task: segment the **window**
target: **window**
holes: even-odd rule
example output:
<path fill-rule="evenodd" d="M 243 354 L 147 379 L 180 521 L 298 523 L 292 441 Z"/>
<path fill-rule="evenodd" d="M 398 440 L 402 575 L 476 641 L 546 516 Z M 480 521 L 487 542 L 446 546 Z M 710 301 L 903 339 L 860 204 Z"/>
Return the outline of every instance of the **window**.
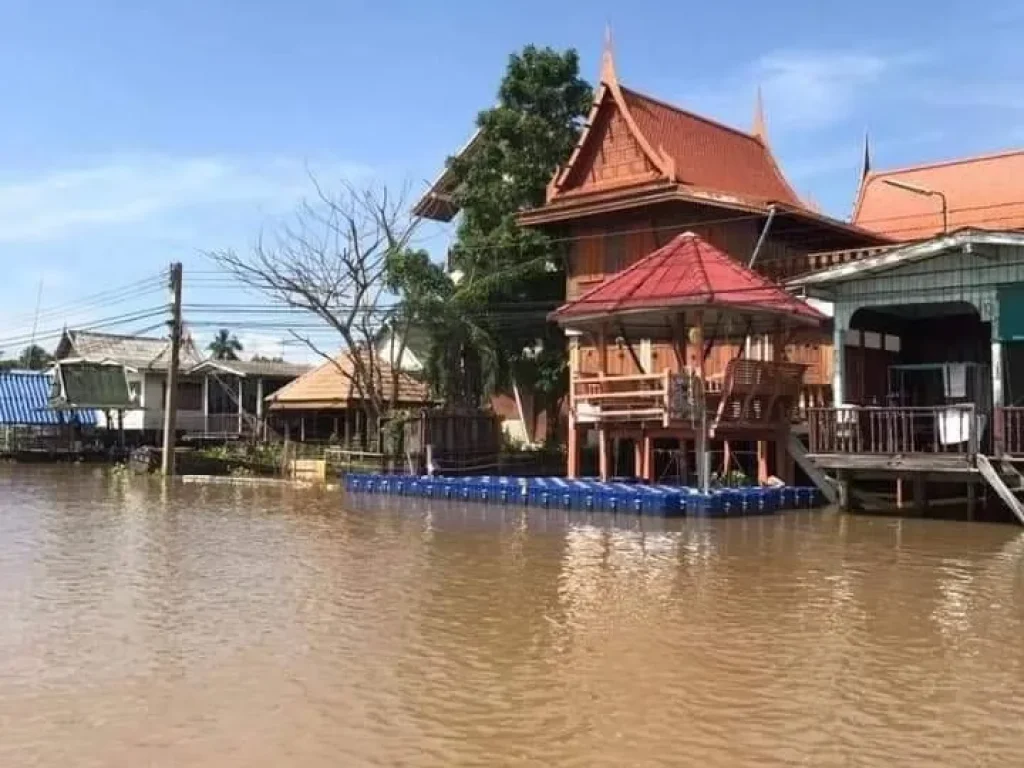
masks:
<path fill-rule="evenodd" d="M 607 235 L 604 239 L 604 273 L 607 275 L 615 274 L 625 268 L 626 264 L 626 236 L 622 234 Z"/>
<path fill-rule="evenodd" d="M 178 410 L 203 411 L 203 385 L 199 382 L 179 382 L 177 387 L 178 395 L 178 399 L 177 406 Z M 163 380 L 161 390 L 161 408 L 166 404 L 167 384 L 166 380 Z"/>

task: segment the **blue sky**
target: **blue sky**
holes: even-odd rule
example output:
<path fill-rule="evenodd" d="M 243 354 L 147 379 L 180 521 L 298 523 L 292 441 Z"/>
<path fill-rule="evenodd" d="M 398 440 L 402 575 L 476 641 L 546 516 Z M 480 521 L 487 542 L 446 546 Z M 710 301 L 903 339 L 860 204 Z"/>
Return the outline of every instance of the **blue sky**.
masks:
<path fill-rule="evenodd" d="M 771 143 L 796 190 L 835 216 L 847 216 L 856 185 L 864 129 L 871 133 L 875 166 L 886 167 L 1024 145 L 1023 8 L 1018 2 L 757 2 L 693 3 L 526 0 L 507 4 L 464 1 L 188 0 L 149 3 L 5 0 L 0 9 L 0 257 L 7 269 L 0 285 L 0 339 L 11 337 L 29 322 L 41 278 L 44 309 L 152 274 L 177 258 L 190 270 L 209 269 L 199 250 L 249 244 L 261 227 L 271 226 L 308 191 L 307 167 L 323 179 L 372 177 L 421 189 L 470 133 L 475 112 L 491 103 L 509 53 L 527 43 L 578 48 L 587 78 L 596 77 L 605 23 L 611 23 L 620 78 L 625 84 L 725 121 L 749 128 L 757 85 L 763 88 Z M 121 306 L 47 315 L 49 325 L 82 323 L 122 310 Z M 440 251 L 445 231 L 433 226 L 420 233 L 423 244 Z M 215 301 L 214 286 L 197 287 L 191 301 Z M 251 333 L 252 347 L 274 342 Z"/>

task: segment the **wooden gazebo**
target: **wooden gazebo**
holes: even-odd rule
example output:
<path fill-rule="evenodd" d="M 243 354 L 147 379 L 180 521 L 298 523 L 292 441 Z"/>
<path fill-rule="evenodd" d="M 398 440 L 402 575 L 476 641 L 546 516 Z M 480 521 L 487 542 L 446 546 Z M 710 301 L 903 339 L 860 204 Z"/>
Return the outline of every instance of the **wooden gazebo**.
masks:
<path fill-rule="evenodd" d="M 806 366 L 783 360 L 787 334 L 800 326 L 818 326 L 826 319 L 821 313 L 693 233 L 685 233 L 555 311 L 551 317 L 571 335 L 593 336 L 598 356 L 597 373 L 585 374 L 571 365 L 568 476 L 578 476 L 580 433 L 590 427 L 598 430 L 599 470 L 602 479 L 609 478 L 609 438 L 630 437 L 636 447 L 637 476 L 653 480 L 653 439 L 665 436 L 695 443 L 700 485 L 708 487 L 708 440 L 773 441 L 784 447 Z M 741 356 L 729 362 L 723 374 L 713 379 L 705 375 L 705 361 L 714 341 L 740 341 Z M 640 339 L 670 342 L 674 357 L 659 372 L 644 364 L 636 348 Z M 625 347 L 643 373 L 619 376 L 608 374 L 609 347 Z M 742 358 L 743 340 L 768 335 L 773 341 L 771 360 L 753 360 Z"/>

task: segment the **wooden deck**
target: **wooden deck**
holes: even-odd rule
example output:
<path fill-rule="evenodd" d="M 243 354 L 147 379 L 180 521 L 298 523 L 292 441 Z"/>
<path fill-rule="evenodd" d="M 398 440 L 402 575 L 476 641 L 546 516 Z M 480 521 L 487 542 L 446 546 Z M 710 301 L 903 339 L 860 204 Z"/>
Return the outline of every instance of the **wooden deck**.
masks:
<path fill-rule="evenodd" d="M 853 481 L 893 478 L 897 480 L 897 498 L 902 500 L 902 481 L 910 478 L 918 488 L 914 496 L 925 496 L 927 484 L 933 482 L 966 482 L 968 490 L 968 509 L 973 509 L 976 485 L 983 483 L 993 490 L 1020 523 L 1024 524 L 1024 477 L 1011 463 L 1024 449 L 1024 409 L 996 408 L 992 416 L 994 457 L 990 458 L 980 447 L 987 443 L 986 420 L 971 404 L 925 408 L 848 406 L 808 410 L 808 436 L 810 447 L 806 458 L 819 469 L 836 473 L 843 505 L 850 502 Z"/>

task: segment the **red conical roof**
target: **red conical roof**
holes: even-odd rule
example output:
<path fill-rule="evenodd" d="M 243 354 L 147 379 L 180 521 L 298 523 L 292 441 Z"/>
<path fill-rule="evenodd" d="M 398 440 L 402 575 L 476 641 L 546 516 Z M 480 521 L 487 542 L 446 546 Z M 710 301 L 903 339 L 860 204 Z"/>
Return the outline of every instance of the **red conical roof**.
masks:
<path fill-rule="evenodd" d="M 767 315 L 784 317 L 801 323 L 816 325 L 825 319 L 824 315 L 762 276 L 743 266 L 725 252 L 692 233 L 684 233 L 621 272 L 608 278 L 604 282 L 554 311 L 550 318 L 570 326 L 573 321 L 663 310 L 710 309 L 720 316 L 732 314 L 748 317 Z"/>

